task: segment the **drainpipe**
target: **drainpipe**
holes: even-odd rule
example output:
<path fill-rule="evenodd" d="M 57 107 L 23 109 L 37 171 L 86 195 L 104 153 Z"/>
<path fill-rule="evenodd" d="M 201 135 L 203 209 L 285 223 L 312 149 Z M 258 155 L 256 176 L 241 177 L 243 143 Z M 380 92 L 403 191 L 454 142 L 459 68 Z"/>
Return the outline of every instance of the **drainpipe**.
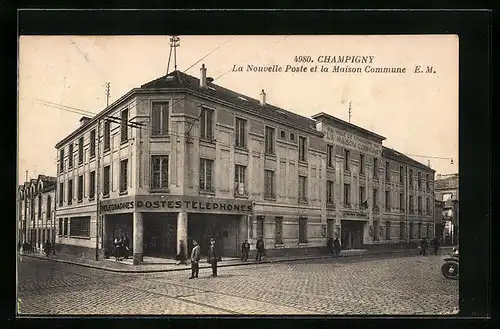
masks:
<path fill-rule="evenodd" d="M 100 163 L 100 155 L 101 157 L 100 150 L 100 119 L 98 119 L 97 126 L 97 146 L 96 169 L 96 187 L 95 191 L 96 205 L 97 206 L 96 213 L 96 233 L 95 235 L 96 239 L 96 243 L 95 260 L 99 260 L 99 233 L 100 225 L 99 227 L 100 219 Z"/>

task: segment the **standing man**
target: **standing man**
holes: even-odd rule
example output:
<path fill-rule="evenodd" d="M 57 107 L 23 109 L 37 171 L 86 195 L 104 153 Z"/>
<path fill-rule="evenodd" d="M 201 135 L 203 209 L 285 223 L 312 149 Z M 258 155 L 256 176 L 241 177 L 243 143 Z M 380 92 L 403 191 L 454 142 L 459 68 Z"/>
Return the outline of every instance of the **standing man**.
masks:
<path fill-rule="evenodd" d="M 341 249 L 341 245 L 337 235 L 336 234 L 334 241 L 333 240 L 333 245 L 335 253 L 335 257 L 341 256 L 340 255 Z"/>
<path fill-rule="evenodd" d="M 241 251 L 242 253 L 241 260 L 246 262 L 248 259 L 249 252 L 250 248 L 250 243 L 249 245 L 248 239 L 245 239 L 243 243 L 242 242 Z"/>
<path fill-rule="evenodd" d="M 217 265 L 218 257 L 216 249 L 215 240 L 216 239 L 212 238 L 210 240 L 210 245 L 208 255 L 208 263 L 210 263 L 212 268 L 212 277 L 216 277 L 217 275 Z"/>
<path fill-rule="evenodd" d="M 193 248 L 191 254 L 191 264 L 192 274 L 190 278 L 189 276 L 189 279 L 198 278 L 199 268 L 199 262 L 201 254 L 201 249 L 196 240 L 193 240 Z"/>
<path fill-rule="evenodd" d="M 423 256 L 427 256 L 427 249 L 428 245 L 427 240 L 426 238 L 423 238 L 420 243 L 420 244 L 422 250 L 422 254 Z"/>
<path fill-rule="evenodd" d="M 335 254 L 334 245 L 334 241 L 332 237 L 328 237 L 327 242 L 327 251 L 332 254 L 333 257 Z"/>
<path fill-rule="evenodd" d="M 127 234 L 126 233 L 122 236 L 123 248 L 123 254 L 125 259 L 128 259 L 129 254 L 130 250 L 130 241 Z"/>
<path fill-rule="evenodd" d="M 256 245 L 257 252 L 256 255 L 256 261 L 260 262 L 263 254 L 264 254 L 264 244 L 263 237 L 261 237 L 257 240 Z"/>

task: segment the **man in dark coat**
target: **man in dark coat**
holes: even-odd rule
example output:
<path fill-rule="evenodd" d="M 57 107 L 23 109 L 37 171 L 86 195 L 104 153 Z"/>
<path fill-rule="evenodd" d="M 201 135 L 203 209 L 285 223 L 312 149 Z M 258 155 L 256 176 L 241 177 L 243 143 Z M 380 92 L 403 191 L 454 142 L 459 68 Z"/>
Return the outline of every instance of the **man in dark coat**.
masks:
<path fill-rule="evenodd" d="M 212 268 L 212 277 L 216 277 L 217 275 L 217 267 L 218 255 L 216 249 L 215 239 L 211 237 L 210 241 L 210 245 L 208 253 L 208 263 L 210 263 Z"/>
<path fill-rule="evenodd" d="M 436 237 L 434 237 L 431 241 L 431 242 L 433 249 L 433 254 L 436 255 L 437 255 L 440 245 L 439 239 Z"/>
<path fill-rule="evenodd" d="M 199 262 L 201 255 L 201 249 L 196 240 L 193 240 L 193 248 L 191 252 L 191 265 L 192 273 L 190 278 L 189 276 L 189 279 L 198 278 L 199 268 Z"/>
<path fill-rule="evenodd" d="M 341 250 L 340 240 L 339 242 L 338 236 L 335 236 L 335 238 L 333 242 L 334 252 L 335 250 L 335 255 L 337 258 L 340 254 Z"/>
<path fill-rule="evenodd" d="M 256 245 L 256 250 L 257 248 L 256 257 L 256 261 L 258 261 L 260 262 L 262 257 L 264 253 L 264 244 L 263 237 L 261 237 L 257 240 Z"/>
<path fill-rule="evenodd" d="M 427 249 L 428 245 L 427 240 L 426 238 L 423 238 L 420 243 L 421 251 L 422 249 L 422 254 L 423 256 L 427 256 Z"/>
<path fill-rule="evenodd" d="M 123 235 L 122 234 L 123 251 L 123 255 L 125 259 L 128 259 L 130 251 L 130 241 L 127 234 Z"/>
<path fill-rule="evenodd" d="M 248 259 L 249 252 L 250 248 L 250 243 L 249 245 L 248 239 L 245 239 L 241 246 L 241 251 L 242 253 L 241 260 L 246 262 Z"/>
<path fill-rule="evenodd" d="M 332 256 L 335 255 L 334 246 L 334 241 L 332 237 L 329 237 L 327 240 L 327 248 L 328 252 L 332 254 Z"/>

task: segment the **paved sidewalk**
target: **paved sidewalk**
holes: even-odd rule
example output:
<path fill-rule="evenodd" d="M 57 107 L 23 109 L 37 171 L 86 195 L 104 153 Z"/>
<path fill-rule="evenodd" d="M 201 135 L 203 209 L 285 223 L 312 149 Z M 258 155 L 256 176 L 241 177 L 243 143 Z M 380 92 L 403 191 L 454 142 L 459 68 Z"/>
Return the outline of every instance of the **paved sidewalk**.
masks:
<path fill-rule="evenodd" d="M 145 262 L 140 265 L 132 265 L 132 260 L 116 261 L 113 259 L 106 259 L 97 261 L 92 259 L 76 257 L 71 255 L 61 254 L 46 256 L 36 253 L 31 254 L 19 254 L 18 256 L 21 261 L 23 257 L 35 258 L 71 264 L 113 272 L 126 273 L 139 273 L 162 272 L 190 270 L 192 266 L 182 264 L 176 265 L 175 261 L 170 259 L 162 259 L 145 257 Z M 379 251 L 357 250 L 343 250 L 339 258 L 349 257 L 364 258 L 369 258 L 375 256 L 392 256 L 396 257 L 417 255 L 417 251 L 413 250 L 395 251 Z M 260 262 L 261 264 L 316 259 L 331 259 L 332 257 L 328 255 L 319 255 L 317 256 L 301 256 L 265 258 Z M 257 264 L 256 260 L 250 260 L 246 262 L 233 258 L 227 258 L 218 263 L 218 267 L 239 266 Z M 439 252 L 440 255 L 448 254 L 452 251 L 452 247 L 442 247 Z M 200 263 L 200 269 L 206 268 L 210 268 L 210 265 L 202 260 Z"/>

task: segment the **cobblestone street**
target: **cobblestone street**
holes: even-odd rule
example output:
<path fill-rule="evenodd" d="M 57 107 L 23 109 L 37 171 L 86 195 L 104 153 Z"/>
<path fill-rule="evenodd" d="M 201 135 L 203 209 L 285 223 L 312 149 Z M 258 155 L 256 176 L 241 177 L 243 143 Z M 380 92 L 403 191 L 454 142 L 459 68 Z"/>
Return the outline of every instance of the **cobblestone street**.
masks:
<path fill-rule="evenodd" d="M 417 314 L 422 315 L 451 314 L 458 305 L 458 281 L 448 280 L 441 275 L 442 256 L 408 257 L 362 260 L 356 259 L 299 261 L 286 263 L 251 265 L 220 268 L 218 277 L 211 279 L 209 269 L 200 270 L 200 279 L 189 280 L 190 271 L 136 274 L 130 273 L 114 273 L 68 264 L 23 257 L 19 264 L 18 295 L 19 314 L 162 314 L 273 314 L 277 315 L 294 314 L 329 314 L 342 315 L 365 314 Z"/>

